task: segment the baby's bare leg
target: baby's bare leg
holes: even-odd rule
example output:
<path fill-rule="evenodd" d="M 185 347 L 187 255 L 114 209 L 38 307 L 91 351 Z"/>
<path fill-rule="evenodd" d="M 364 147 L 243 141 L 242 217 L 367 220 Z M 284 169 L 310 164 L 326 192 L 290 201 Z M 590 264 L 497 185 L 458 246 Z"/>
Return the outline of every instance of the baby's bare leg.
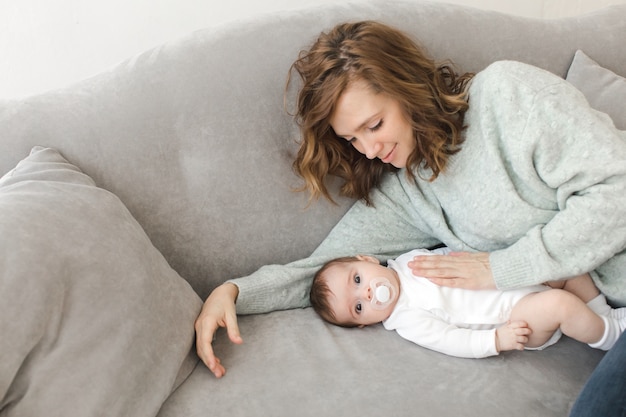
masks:
<path fill-rule="evenodd" d="M 532 332 L 529 336 L 528 347 L 540 347 L 546 342 L 558 328 L 566 335 L 584 343 L 594 343 L 600 340 L 604 333 L 604 321 L 596 314 L 577 296 L 569 292 L 557 289 L 551 289 L 544 291 L 527 295 L 514 306 L 510 319 L 526 321 Z"/>
<path fill-rule="evenodd" d="M 566 280 L 549 282 L 545 283 L 552 288 L 562 289 L 575 295 L 587 304 L 590 301 L 600 294 L 600 292 L 595 285 L 590 275 L 587 273 Z"/>

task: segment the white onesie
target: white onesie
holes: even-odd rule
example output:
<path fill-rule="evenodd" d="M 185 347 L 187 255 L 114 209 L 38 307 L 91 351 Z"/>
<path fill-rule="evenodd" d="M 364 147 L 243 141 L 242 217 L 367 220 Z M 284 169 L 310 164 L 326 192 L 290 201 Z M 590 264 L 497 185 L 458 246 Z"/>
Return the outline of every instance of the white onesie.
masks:
<path fill-rule="evenodd" d="M 549 287 L 539 285 L 513 290 L 468 290 L 457 288 L 440 287 L 421 277 L 414 276 L 406 264 L 419 254 L 446 254 L 451 251 L 447 248 L 442 248 L 431 251 L 420 249 L 409 252 L 389 261 L 388 265 L 398 273 L 401 288 L 398 301 L 392 313 L 383 323 L 384 327 L 389 330 L 395 330 L 403 337 L 421 346 L 453 356 L 479 358 L 497 355 L 495 329 L 506 323 L 510 317 L 513 306 L 522 298 L 531 293 L 547 290 Z M 541 349 L 555 343 L 562 335 L 558 330 L 553 337 L 540 348 L 532 349 Z"/>

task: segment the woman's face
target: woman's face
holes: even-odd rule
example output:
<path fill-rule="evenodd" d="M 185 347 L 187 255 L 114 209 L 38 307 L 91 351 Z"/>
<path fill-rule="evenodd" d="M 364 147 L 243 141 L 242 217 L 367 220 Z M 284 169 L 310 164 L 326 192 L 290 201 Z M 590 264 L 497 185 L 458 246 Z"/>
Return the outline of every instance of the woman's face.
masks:
<path fill-rule="evenodd" d="M 405 168 L 409 156 L 415 148 L 415 142 L 411 126 L 406 118 L 398 101 L 383 93 L 375 94 L 365 82 L 358 80 L 351 83 L 338 99 L 335 110 L 330 119 L 330 124 L 337 136 L 348 141 L 361 153 L 370 159 L 379 158 L 382 162 L 391 164 L 398 168 Z"/>

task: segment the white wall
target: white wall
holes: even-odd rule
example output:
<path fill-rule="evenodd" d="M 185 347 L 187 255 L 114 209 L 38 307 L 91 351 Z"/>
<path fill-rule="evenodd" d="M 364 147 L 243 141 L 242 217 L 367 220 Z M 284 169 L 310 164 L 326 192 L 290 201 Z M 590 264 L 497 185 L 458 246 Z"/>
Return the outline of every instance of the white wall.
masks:
<path fill-rule="evenodd" d="M 0 0 L 0 98 L 20 97 L 59 87 L 94 74 L 153 46 L 184 35 L 193 30 L 259 14 L 334 2 L 338 0 L 136 0 Z M 626 3 L 625 0 L 449 0 L 449 2 L 536 18 L 553 18 L 580 14 L 614 3 Z"/>

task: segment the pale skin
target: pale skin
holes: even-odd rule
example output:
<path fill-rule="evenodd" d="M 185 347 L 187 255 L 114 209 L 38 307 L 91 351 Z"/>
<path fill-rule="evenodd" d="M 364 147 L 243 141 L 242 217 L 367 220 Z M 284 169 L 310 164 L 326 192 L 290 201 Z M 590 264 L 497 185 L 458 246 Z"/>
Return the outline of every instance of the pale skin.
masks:
<path fill-rule="evenodd" d="M 584 343 L 593 343 L 600 340 L 604 332 L 604 321 L 585 304 L 600 294 L 587 273 L 562 282 L 548 283 L 552 289 L 527 295 L 514 306 L 509 322 L 497 329 L 495 342 L 497 351 L 521 350 L 525 347 L 539 347 L 545 344 L 557 329 L 561 329 L 564 334 Z M 347 263 L 337 263 L 326 270 L 323 277 L 332 294 L 328 302 L 338 322 L 362 327 L 379 323 L 389 317 L 397 302 L 400 289 L 400 282 L 395 271 L 379 264 L 377 259 L 367 256 L 358 256 L 358 261 Z M 396 290 L 393 302 L 382 311 L 372 309 L 369 304 L 372 297 L 369 281 L 374 278 L 385 276 Z"/>
<path fill-rule="evenodd" d="M 397 100 L 383 93 L 376 93 L 363 82 L 355 79 L 341 95 L 329 121 L 339 140 L 347 140 L 361 153 L 369 159 L 377 158 L 398 168 L 406 167 L 407 158 L 416 146 L 410 124 L 403 113 Z M 452 256 L 437 255 L 416 257 L 409 265 L 415 275 L 428 278 L 437 285 L 470 289 L 492 289 L 496 288 L 490 266 L 488 253 L 457 253 Z M 216 377 L 221 378 L 226 372 L 224 367 L 215 355 L 212 344 L 215 334 L 220 327 L 226 327 L 229 339 L 236 344 L 243 343 L 238 327 L 235 304 L 238 294 L 238 288 L 233 283 L 227 283 L 215 289 L 207 299 L 201 312 L 195 323 L 197 352 L 201 359 Z M 510 330 L 515 333 L 519 328 Z"/>
<path fill-rule="evenodd" d="M 412 270 L 413 274 L 427 278 L 432 282 L 440 286 L 453 287 L 478 290 L 485 289 L 495 289 L 496 287 L 491 270 L 489 262 L 489 253 L 480 252 L 474 253 L 458 252 L 453 253 L 448 256 L 435 255 L 431 256 L 418 256 L 408 265 Z"/>
<path fill-rule="evenodd" d="M 243 340 L 240 335 L 237 320 L 235 304 L 239 291 L 237 286 L 231 283 L 225 283 L 214 290 L 207 299 L 204 304 L 201 312 L 195 323 L 196 337 L 196 346 L 198 355 L 209 369 L 218 379 L 225 375 L 226 371 L 219 358 L 215 356 L 213 349 L 212 342 L 216 332 L 221 327 L 227 329 L 228 336 L 231 342 L 235 344 L 242 344 Z"/>

